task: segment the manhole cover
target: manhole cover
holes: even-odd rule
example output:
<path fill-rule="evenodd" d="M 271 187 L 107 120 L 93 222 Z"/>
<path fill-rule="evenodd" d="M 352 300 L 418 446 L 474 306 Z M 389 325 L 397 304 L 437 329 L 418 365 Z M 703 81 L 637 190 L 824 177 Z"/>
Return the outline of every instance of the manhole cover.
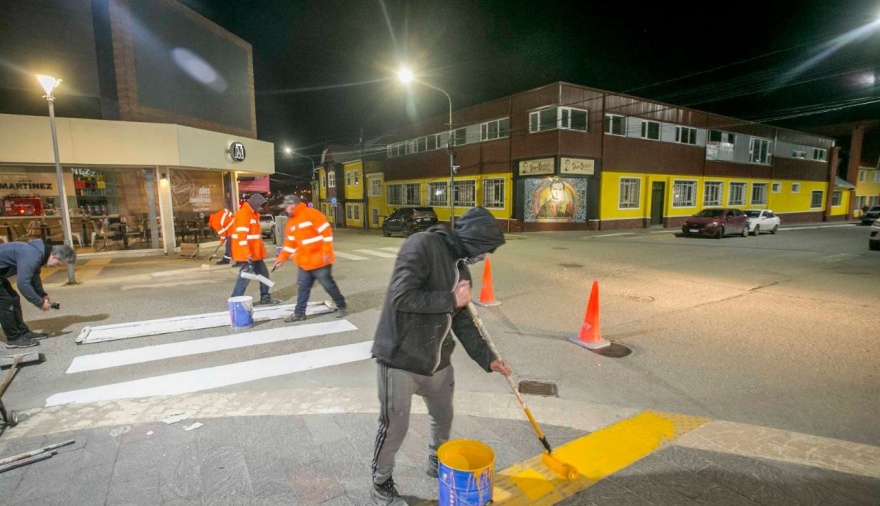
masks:
<path fill-rule="evenodd" d="M 604 357 L 613 358 L 622 358 L 627 356 L 631 354 L 632 350 L 625 346 L 620 344 L 615 343 L 611 343 L 611 345 L 606 347 L 594 350 L 589 350 L 594 353 Z"/>
<path fill-rule="evenodd" d="M 620 298 L 637 302 L 641 302 L 645 303 L 654 301 L 654 298 L 646 295 L 630 294 L 623 293 L 618 295 L 619 299 Z"/>
<path fill-rule="evenodd" d="M 565 268 L 581 268 L 585 266 L 581 264 L 580 264 L 561 264 L 559 265 Z"/>
<path fill-rule="evenodd" d="M 519 382 L 518 389 L 520 393 L 525 394 L 545 396 L 555 397 L 558 395 L 556 383 L 531 380 L 523 380 Z"/>

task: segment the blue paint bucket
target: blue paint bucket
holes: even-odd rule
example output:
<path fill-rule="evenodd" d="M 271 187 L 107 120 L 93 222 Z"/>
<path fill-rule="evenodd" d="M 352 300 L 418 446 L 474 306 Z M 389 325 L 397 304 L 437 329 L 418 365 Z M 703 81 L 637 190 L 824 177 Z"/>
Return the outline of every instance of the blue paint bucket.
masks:
<path fill-rule="evenodd" d="M 248 328 L 253 325 L 253 297 L 249 296 L 237 296 L 228 298 L 228 305 L 232 329 L 239 329 Z"/>
<path fill-rule="evenodd" d="M 450 440 L 439 447 L 438 452 L 439 467 L 438 472 L 439 506 L 481 506 L 492 502 L 494 479 L 494 451 L 487 445 L 477 441 L 464 439 Z"/>

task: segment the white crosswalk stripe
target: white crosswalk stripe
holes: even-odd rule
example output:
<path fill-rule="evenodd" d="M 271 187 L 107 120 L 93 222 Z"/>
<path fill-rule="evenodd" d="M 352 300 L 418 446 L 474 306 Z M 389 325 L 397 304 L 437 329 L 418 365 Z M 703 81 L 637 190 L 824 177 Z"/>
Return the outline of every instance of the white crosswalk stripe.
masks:
<path fill-rule="evenodd" d="M 366 257 L 356 255 L 342 252 L 338 251 L 333 251 L 336 257 L 345 259 L 350 260 L 358 261 L 365 260 L 369 259 Z"/>
<path fill-rule="evenodd" d="M 396 254 L 392 254 L 380 251 L 373 250 L 369 249 L 358 249 L 354 251 L 356 251 L 365 254 L 383 258 L 396 258 Z"/>

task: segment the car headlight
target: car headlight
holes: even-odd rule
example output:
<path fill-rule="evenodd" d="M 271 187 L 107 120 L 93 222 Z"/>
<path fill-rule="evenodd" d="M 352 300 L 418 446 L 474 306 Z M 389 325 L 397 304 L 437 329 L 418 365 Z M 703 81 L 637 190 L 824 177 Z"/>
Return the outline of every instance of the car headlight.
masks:
<path fill-rule="evenodd" d="M 705 225 L 708 227 L 717 227 L 718 225 L 718 223 L 716 222 L 711 222 Z"/>

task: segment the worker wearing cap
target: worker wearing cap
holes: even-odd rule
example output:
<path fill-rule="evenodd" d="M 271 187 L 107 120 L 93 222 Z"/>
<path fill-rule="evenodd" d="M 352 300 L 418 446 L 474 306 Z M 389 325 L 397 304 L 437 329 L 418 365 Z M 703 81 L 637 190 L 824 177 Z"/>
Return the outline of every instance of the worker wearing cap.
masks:
<path fill-rule="evenodd" d="M 255 193 L 244 203 L 234 215 L 230 236 L 232 257 L 234 261 L 243 263 L 241 271 L 249 270 L 258 275 L 269 277 L 269 273 L 264 260 L 266 256 L 266 249 L 263 241 L 259 217 L 259 211 L 267 201 L 261 194 Z M 280 301 L 272 299 L 267 285 L 259 282 L 260 298 L 259 304 L 276 304 Z M 248 285 L 250 280 L 239 275 L 231 297 L 242 296 Z"/>
<path fill-rule="evenodd" d="M 223 258 L 216 264 L 223 265 L 231 263 L 231 241 L 226 240 L 232 226 L 234 214 L 229 210 L 224 208 L 211 215 L 208 222 L 209 226 L 217 233 L 221 243 L 225 243 L 225 252 Z"/>
<path fill-rule="evenodd" d="M 285 235 L 281 252 L 277 257 L 274 267 L 279 268 L 292 256 L 299 269 L 297 280 L 298 292 L 294 314 L 284 318 L 286 323 L 306 320 L 306 309 L 312 287 L 316 279 L 332 299 L 337 309 L 337 319 L 347 315 L 346 302 L 332 276 L 332 265 L 335 260 L 332 228 L 323 213 L 306 205 L 299 196 L 289 195 L 284 198 L 282 205 L 290 218 L 286 221 Z"/>

